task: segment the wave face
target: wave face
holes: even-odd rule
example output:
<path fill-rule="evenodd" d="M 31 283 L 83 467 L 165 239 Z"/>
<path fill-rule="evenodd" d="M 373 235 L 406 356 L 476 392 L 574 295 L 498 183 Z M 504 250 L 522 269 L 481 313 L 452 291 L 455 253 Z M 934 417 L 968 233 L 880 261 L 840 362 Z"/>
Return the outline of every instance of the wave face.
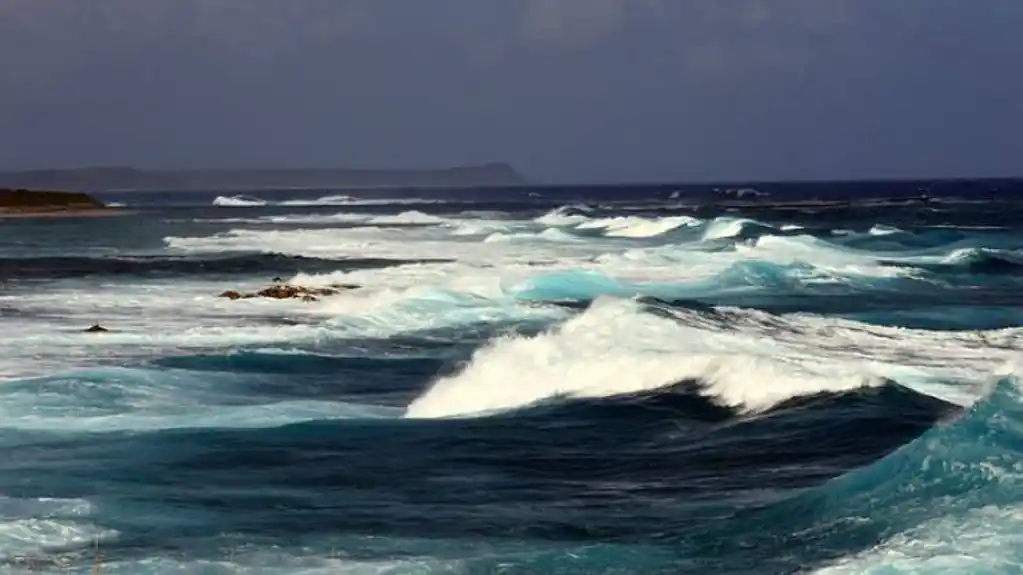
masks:
<path fill-rule="evenodd" d="M 1023 565 L 1021 470 L 1023 451 L 1023 226 L 1023 187 L 1004 183 L 918 183 L 904 189 L 892 184 L 800 184 L 701 190 L 676 186 L 408 191 L 341 190 L 116 194 L 102 199 L 133 207 L 123 218 L 11 220 L 0 234 L 0 489 L 0 572 L 53 572 L 102 573 L 825 573 L 1006 573 Z M 310 287 L 357 286 L 315 301 L 219 298 L 223 290 L 257 291 L 275 278 Z M 111 331 L 83 332 L 95 322 Z"/>

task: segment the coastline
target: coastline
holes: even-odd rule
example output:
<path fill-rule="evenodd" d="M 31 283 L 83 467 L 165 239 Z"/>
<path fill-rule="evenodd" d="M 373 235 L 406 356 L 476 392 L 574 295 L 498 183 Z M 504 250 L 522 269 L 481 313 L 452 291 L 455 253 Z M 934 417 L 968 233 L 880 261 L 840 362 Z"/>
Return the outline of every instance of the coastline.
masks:
<path fill-rule="evenodd" d="M 0 187 L 104 191 L 126 190 L 143 191 L 204 191 L 215 190 L 376 188 L 465 187 L 521 185 L 529 182 L 510 165 L 502 162 L 488 163 L 441 168 L 407 169 L 284 168 L 241 168 L 154 170 L 125 167 L 94 167 L 8 171 L 0 171 Z"/>
<path fill-rule="evenodd" d="M 106 207 L 108 208 L 100 208 L 81 210 L 66 210 L 58 209 L 33 211 L 31 210 L 12 210 L 4 208 L 0 208 L 0 220 L 5 219 L 52 219 L 83 218 L 110 217 L 129 215 L 136 213 L 138 211 L 122 209 Z"/>
<path fill-rule="evenodd" d="M 43 190 L 13 189 L 0 189 L 0 218 L 65 218 L 122 215 L 126 213 L 121 209 L 109 206 L 84 193 Z"/>

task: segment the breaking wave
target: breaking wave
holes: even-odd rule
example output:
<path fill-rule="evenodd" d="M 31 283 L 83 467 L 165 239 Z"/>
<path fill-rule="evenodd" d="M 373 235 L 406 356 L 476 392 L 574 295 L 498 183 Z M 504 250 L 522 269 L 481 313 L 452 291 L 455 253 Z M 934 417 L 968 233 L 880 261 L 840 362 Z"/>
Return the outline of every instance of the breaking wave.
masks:
<path fill-rule="evenodd" d="M 234 196 L 219 196 L 213 200 L 213 205 L 220 207 L 256 207 L 268 205 L 266 201 L 252 196 L 240 195 Z"/>
<path fill-rule="evenodd" d="M 272 206 L 307 207 L 318 206 L 354 206 L 436 204 L 444 204 L 446 200 L 439 199 L 396 197 L 359 197 L 335 194 L 313 199 L 300 199 L 272 201 L 249 195 L 217 196 L 211 204 L 218 207 L 249 207 Z"/>
<path fill-rule="evenodd" d="M 687 380 L 700 381 L 702 391 L 723 405 L 758 411 L 800 395 L 842 391 L 885 384 L 885 378 L 856 370 L 843 374 L 840 369 L 778 362 L 767 356 L 737 356 L 704 343 L 705 334 L 665 318 L 642 313 L 636 302 L 596 301 L 585 313 L 540 336 L 500 338 L 478 352 L 460 374 L 439 380 L 408 408 L 407 417 L 449 417 L 525 407 L 541 401 L 560 398 L 588 398 L 630 394 L 662 388 Z"/>

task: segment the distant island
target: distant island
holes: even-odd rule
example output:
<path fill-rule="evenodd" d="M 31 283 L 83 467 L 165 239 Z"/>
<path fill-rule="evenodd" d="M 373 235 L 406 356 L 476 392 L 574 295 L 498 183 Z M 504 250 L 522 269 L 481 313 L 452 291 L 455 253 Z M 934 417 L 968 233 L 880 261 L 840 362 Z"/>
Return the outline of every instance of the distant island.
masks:
<path fill-rule="evenodd" d="M 38 191 L 23 189 L 8 189 L 0 188 L 0 217 L 39 216 L 94 215 L 112 215 L 119 212 L 84 193 L 49 191 Z"/>
<path fill-rule="evenodd" d="M 494 163 L 484 165 L 425 170 L 315 169 L 234 169 L 145 170 L 128 167 L 95 167 L 72 169 L 53 169 L 0 172 L 0 187 L 13 188 L 56 189 L 80 191 L 191 190 L 237 190 L 335 188 L 346 187 L 452 187 L 521 185 L 527 183 L 509 164 Z"/>

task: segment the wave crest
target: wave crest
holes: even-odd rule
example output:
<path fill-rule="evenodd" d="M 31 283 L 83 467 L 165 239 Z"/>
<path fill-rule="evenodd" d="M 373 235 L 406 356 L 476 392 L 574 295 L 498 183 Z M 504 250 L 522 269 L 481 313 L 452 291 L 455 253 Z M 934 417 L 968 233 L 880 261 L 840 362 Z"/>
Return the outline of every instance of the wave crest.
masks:
<path fill-rule="evenodd" d="M 268 205 L 266 201 L 252 196 L 242 195 L 237 195 L 233 196 L 219 196 L 214 199 L 212 205 L 220 207 L 255 207 Z"/>
<path fill-rule="evenodd" d="M 701 381 L 702 391 L 720 404 L 749 411 L 760 411 L 793 397 L 827 391 L 835 392 L 882 384 L 887 380 L 871 374 L 814 371 L 806 364 L 786 363 L 763 356 L 737 355 L 718 343 L 714 337 L 665 318 L 644 313 L 636 301 L 598 300 L 584 313 L 551 330 L 534 337 L 503 337 L 477 352 L 460 373 L 440 380 L 407 407 L 406 418 L 457 417 L 520 408 L 556 398 L 592 398 L 631 394 L 662 388 L 687 380 Z"/>
<path fill-rule="evenodd" d="M 767 234 L 780 232 L 779 229 L 755 220 L 747 218 L 718 217 L 707 224 L 703 234 L 703 241 L 731 239 L 753 239 Z"/>
<path fill-rule="evenodd" d="M 998 566 L 1013 570 L 1023 561 L 1020 533 L 1023 523 L 1023 503 L 1019 496 L 1019 486 L 1023 481 L 1023 402 L 1018 374 L 995 379 L 987 395 L 957 419 L 934 428 L 881 460 L 836 479 L 779 507 L 763 519 L 800 514 L 807 508 L 824 509 L 818 523 L 840 525 L 841 518 L 862 516 L 864 521 L 835 530 L 817 544 L 841 547 L 842 539 L 866 534 L 873 539 L 886 539 L 868 551 L 835 562 L 818 573 L 889 573 L 892 557 L 898 558 L 898 566 L 918 573 L 935 568 L 950 572 L 985 572 Z"/>
<path fill-rule="evenodd" d="M 400 197 L 396 198 L 380 197 L 357 197 L 341 194 L 333 194 L 311 199 L 298 199 L 279 201 L 271 201 L 249 195 L 240 194 L 229 196 L 217 196 L 211 204 L 218 207 L 248 207 L 271 206 L 304 207 L 329 206 L 344 206 L 361 205 L 365 206 L 378 205 L 404 205 L 427 204 L 439 204 L 446 203 L 446 200 L 438 199 Z"/>
<path fill-rule="evenodd" d="M 629 238 L 650 238 L 664 234 L 682 227 L 692 227 L 700 225 L 701 220 L 690 216 L 678 216 L 655 218 L 647 218 L 636 216 L 622 216 L 583 221 L 576 226 L 576 230 L 602 230 L 605 237 Z"/>

